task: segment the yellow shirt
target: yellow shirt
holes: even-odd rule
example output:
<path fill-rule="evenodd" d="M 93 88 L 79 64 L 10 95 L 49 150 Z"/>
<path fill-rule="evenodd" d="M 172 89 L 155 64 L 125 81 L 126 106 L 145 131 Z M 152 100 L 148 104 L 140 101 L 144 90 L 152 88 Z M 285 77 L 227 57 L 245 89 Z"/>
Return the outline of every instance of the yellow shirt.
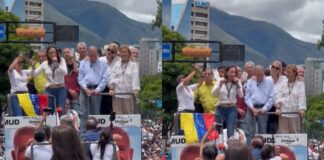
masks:
<path fill-rule="evenodd" d="M 45 72 L 42 72 L 42 73 L 34 77 L 34 85 L 36 89 L 38 94 L 40 94 L 44 93 L 45 87 L 46 81 L 47 83 Z M 35 69 L 39 67 L 40 65 L 40 64 L 38 61 L 35 65 Z"/>
<path fill-rule="evenodd" d="M 195 97 L 202 105 L 205 113 L 214 113 L 216 108 L 216 105 L 218 101 L 218 96 L 213 96 L 212 94 L 212 90 L 217 81 L 213 80 L 211 85 L 206 85 L 206 84 L 204 81 L 202 84 L 198 89 L 196 89 L 195 93 Z"/>

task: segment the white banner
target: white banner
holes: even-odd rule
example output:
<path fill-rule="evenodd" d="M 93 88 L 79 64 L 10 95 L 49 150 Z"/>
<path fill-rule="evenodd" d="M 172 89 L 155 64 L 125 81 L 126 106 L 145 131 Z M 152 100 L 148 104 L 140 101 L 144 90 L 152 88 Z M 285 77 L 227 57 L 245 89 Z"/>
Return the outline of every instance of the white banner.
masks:
<path fill-rule="evenodd" d="M 114 126 L 125 127 L 141 127 L 141 115 L 139 114 L 131 114 L 129 115 L 116 115 L 115 121 L 113 123 Z M 106 127 L 110 126 L 110 119 L 109 121 L 110 115 L 89 115 L 97 118 L 98 122 L 100 127 Z"/>
<path fill-rule="evenodd" d="M 40 123 L 42 119 L 41 115 L 36 117 L 5 117 L 5 129 L 9 128 L 11 129 L 16 128 L 20 128 L 26 126 L 30 126 L 37 127 Z M 49 116 L 46 118 L 46 122 L 42 124 L 45 124 L 53 127 L 57 125 L 56 116 Z"/>
<path fill-rule="evenodd" d="M 275 135 L 267 134 L 261 134 L 265 139 L 266 143 L 270 144 L 281 145 L 290 146 L 292 145 L 297 146 L 295 145 L 303 146 L 307 146 L 307 134 L 273 134 Z"/>

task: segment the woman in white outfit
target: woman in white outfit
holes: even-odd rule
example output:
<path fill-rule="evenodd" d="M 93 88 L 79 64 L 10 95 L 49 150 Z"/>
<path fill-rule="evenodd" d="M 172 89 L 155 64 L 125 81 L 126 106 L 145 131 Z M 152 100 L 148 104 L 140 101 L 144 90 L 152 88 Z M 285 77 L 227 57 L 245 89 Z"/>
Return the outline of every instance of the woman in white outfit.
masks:
<path fill-rule="evenodd" d="M 304 118 L 305 114 L 306 107 L 306 103 L 305 88 L 304 81 L 301 81 L 297 80 L 298 72 L 297 74 L 297 69 L 295 65 L 288 65 L 285 70 L 285 73 L 288 79 L 288 81 L 284 86 L 284 92 L 281 93 L 278 97 L 278 101 L 280 104 L 280 108 L 277 108 L 277 113 L 279 114 L 282 112 L 296 112 L 300 114 L 281 114 L 279 117 L 279 126 L 278 133 L 286 134 L 288 133 L 292 133 L 296 134 L 301 132 L 301 122 L 300 118 Z"/>
<path fill-rule="evenodd" d="M 269 111 L 270 112 L 275 112 L 277 108 L 280 108 L 280 103 L 278 102 L 279 96 L 280 96 L 283 91 L 284 93 L 285 88 L 284 86 L 286 85 L 288 81 L 286 77 L 286 76 L 281 74 L 283 69 L 281 62 L 277 61 L 274 61 L 271 66 L 270 75 L 272 75 L 268 78 L 271 78 L 273 82 L 274 86 L 275 103 Z M 268 133 L 272 133 L 273 134 L 277 132 L 278 124 L 278 116 L 276 115 L 269 115 L 268 124 Z"/>
<path fill-rule="evenodd" d="M 114 143 L 113 138 L 109 130 L 108 129 L 104 129 L 100 131 L 99 135 L 99 139 L 98 143 L 92 144 L 90 145 L 90 149 L 93 159 L 94 160 L 120 160 L 119 154 L 119 150 L 118 146 Z"/>

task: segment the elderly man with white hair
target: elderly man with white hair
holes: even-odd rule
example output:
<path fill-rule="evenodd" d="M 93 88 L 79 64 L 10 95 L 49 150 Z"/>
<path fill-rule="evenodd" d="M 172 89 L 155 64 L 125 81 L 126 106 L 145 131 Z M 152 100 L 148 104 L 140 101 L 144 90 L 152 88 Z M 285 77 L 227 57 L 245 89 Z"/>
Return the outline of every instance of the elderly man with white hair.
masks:
<path fill-rule="evenodd" d="M 258 66 L 255 66 L 255 74 L 256 78 L 249 79 L 247 82 L 247 85 L 245 98 L 245 102 L 248 107 L 246 120 L 247 124 L 247 142 L 249 143 L 253 137 L 256 132 L 256 122 L 257 120 L 258 128 L 258 133 L 261 134 L 266 134 L 267 130 L 267 127 L 268 115 L 267 115 L 263 113 L 268 112 L 273 105 L 275 100 L 274 89 L 274 87 L 272 79 L 268 78 L 265 77 L 264 71 L 264 67 L 260 65 L 256 65 Z"/>
<path fill-rule="evenodd" d="M 138 61 L 138 57 L 139 49 L 133 46 L 130 46 L 129 48 L 131 53 L 130 58 L 131 61 L 133 62 L 137 62 Z"/>

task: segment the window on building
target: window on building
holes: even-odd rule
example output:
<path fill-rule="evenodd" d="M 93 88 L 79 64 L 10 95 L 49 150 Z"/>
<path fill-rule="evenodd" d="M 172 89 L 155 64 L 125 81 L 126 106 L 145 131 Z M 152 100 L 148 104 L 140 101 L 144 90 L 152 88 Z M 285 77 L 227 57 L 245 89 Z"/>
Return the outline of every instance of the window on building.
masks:
<path fill-rule="evenodd" d="M 195 13 L 196 17 L 198 17 L 207 18 L 208 16 L 208 14 L 204 13 Z"/>
<path fill-rule="evenodd" d="M 34 2 L 30 2 L 29 4 L 30 6 L 41 7 L 42 5 L 42 3 Z"/>
<path fill-rule="evenodd" d="M 39 11 L 31 11 L 33 10 L 29 11 L 29 14 L 34 15 L 41 15 L 41 12 Z"/>
<path fill-rule="evenodd" d="M 202 26 L 207 26 L 208 25 L 207 22 L 195 22 L 195 25 Z"/>
<path fill-rule="evenodd" d="M 195 33 L 198 34 L 207 35 L 207 31 L 195 30 Z"/>

